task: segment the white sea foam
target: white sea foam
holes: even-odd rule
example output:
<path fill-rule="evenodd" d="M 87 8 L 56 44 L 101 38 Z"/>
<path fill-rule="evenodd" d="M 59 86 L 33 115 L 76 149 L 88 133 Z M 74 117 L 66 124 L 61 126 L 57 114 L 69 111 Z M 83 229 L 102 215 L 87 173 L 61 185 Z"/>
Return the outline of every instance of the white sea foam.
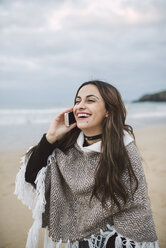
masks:
<path fill-rule="evenodd" d="M 138 119 L 151 118 L 162 118 L 166 117 L 166 103 L 160 103 L 146 102 L 144 103 L 130 103 L 126 104 L 127 114 L 128 118 Z"/>
<path fill-rule="evenodd" d="M 166 117 L 166 112 L 150 112 L 146 113 L 142 113 L 134 114 L 129 114 L 128 117 L 131 118 L 137 119 L 146 118 L 155 118 L 162 117 Z"/>
<path fill-rule="evenodd" d="M 50 123 L 53 118 L 59 113 L 62 111 L 64 111 L 64 108 L 57 108 L 53 109 L 0 109 L 0 126 L 20 125 L 39 124 L 46 123 Z"/>
<path fill-rule="evenodd" d="M 65 108 L 51 108 L 49 109 L 0 109 L 0 126 L 21 125 L 28 125 L 35 124 L 37 125 L 50 123 L 53 118 L 59 113 L 65 110 L 63 109 Z M 152 119 L 162 118 L 166 118 L 166 104 L 164 103 L 128 103 L 126 104 L 127 112 L 127 119 L 129 120 L 133 120 L 133 121 L 138 119 L 139 121 L 144 120 L 149 118 Z"/>
<path fill-rule="evenodd" d="M 21 148 L 27 148 L 38 143 L 43 134 L 47 132 L 50 124 L 53 118 L 61 112 L 65 110 L 64 108 L 59 108 L 37 109 L 4 109 L 0 108 L 0 150 L 7 150 Z M 152 125 L 161 124 L 166 124 L 166 103 L 126 103 L 127 113 L 127 118 L 126 123 L 130 125 L 135 129 L 147 127 Z"/>

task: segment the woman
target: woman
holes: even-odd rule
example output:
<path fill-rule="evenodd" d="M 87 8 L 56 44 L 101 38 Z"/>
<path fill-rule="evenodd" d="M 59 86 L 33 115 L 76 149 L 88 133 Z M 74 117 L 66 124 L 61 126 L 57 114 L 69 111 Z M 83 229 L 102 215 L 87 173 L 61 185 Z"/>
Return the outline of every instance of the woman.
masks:
<path fill-rule="evenodd" d="M 90 81 L 81 85 L 76 94 L 74 107 L 68 109 L 56 117 L 53 121 L 47 133 L 42 138 L 38 145 L 30 150 L 23 159 L 23 164 L 16 180 L 16 188 L 15 193 L 26 204 L 33 210 L 34 223 L 29 231 L 27 243 L 27 248 L 31 248 L 36 247 L 38 240 L 38 232 L 41 226 L 46 228 L 45 241 L 45 248 L 53 247 L 56 241 L 56 247 L 61 247 L 61 243 L 66 243 L 66 247 L 93 248 L 114 248 L 124 247 L 128 248 L 149 247 L 158 247 L 158 243 L 156 235 L 149 201 L 144 173 L 142 167 L 141 160 L 136 147 L 133 131 L 131 126 L 125 124 L 126 114 L 125 106 L 117 89 L 113 86 L 107 83 L 100 81 Z M 73 111 L 76 122 L 67 128 L 64 123 L 64 114 L 69 111 Z M 34 186 L 30 191 L 27 190 L 31 184 Z"/>

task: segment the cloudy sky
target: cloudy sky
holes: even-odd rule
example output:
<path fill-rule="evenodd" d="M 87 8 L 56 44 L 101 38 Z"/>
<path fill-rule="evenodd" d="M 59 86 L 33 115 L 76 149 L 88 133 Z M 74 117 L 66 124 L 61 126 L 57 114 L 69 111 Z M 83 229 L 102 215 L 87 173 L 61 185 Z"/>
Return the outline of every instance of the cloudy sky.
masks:
<path fill-rule="evenodd" d="M 82 82 L 94 79 L 98 79 L 106 81 L 116 86 L 121 93 L 124 100 L 133 100 L 145 93 L 157 92 L 166 88 L 166 0 L 117 0 L 113 1 L 109 0 L 37 0 L 0 0 L 0 84 L 1 104 L 5 104 L 13 102 L 13 104 L 21 104 L 22 100 L 29 104 L 61 104 L 72 101 L 75 92 L 77 88 Z"/>

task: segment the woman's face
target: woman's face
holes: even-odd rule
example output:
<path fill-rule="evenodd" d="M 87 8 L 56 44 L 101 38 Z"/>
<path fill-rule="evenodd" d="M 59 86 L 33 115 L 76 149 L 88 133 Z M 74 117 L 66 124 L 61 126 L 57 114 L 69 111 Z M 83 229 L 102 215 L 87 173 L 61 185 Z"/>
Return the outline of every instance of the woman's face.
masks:
<path fill-rule="evenodd" d="M 90 85 L 83 86 L 79 91 L 76 98 L 76 102 L 74 107 L 73 110 L 76 120 L 77 124 L 77 127 L 82 130 L 85 134 L 85 135 L 90 136 L 96 135 L 102 133 L 102 125 L 103 121 L 106 116 L 107 112 L 106 110 L 104 101 L 100 94 L 99 90 L 98 89 L 95 85 L 89 84 Z"/>

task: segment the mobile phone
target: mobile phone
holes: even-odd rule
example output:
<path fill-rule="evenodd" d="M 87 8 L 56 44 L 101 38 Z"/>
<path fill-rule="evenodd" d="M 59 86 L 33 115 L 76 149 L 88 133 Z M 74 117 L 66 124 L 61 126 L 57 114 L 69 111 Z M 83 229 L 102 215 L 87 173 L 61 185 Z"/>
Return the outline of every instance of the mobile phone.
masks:
<path fill-rule="evenodd" d="M 66 126 L 70 126 L 72 124 L 76 122 L 73 112 L 72 110 L 71 112 L 69 112 L 65 113 L 64 118 L 65 116 L 65 124 Z"/>

